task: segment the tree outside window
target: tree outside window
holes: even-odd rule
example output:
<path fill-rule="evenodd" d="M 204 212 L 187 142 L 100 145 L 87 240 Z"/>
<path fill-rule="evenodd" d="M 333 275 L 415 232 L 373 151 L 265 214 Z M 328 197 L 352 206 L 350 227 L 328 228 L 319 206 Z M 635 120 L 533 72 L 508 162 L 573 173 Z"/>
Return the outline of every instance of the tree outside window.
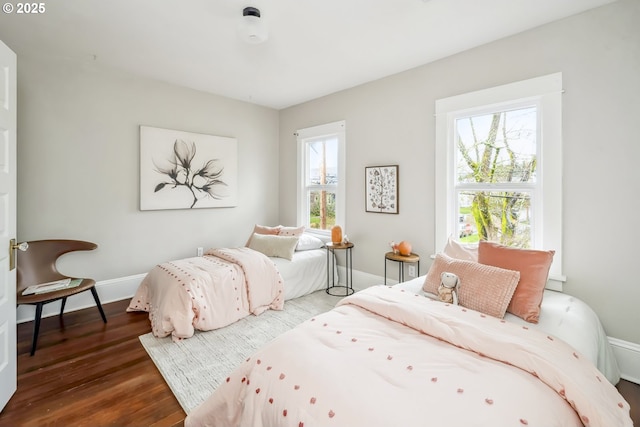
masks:
<path fill-rule="evenodd" d="M 537 163 L 537 107 L 534 105 L 515 109 L 498 111 L 456 118 L 455 123 L 456 175 L 455 191 L 457 195 L 458 231 L 460 240 L 466 242 L 476 242 L 480 240 L 487 240 L 517 247 L 528 248 L 532 246 L 531 224 L 533 200 L 535 196 Z"/>

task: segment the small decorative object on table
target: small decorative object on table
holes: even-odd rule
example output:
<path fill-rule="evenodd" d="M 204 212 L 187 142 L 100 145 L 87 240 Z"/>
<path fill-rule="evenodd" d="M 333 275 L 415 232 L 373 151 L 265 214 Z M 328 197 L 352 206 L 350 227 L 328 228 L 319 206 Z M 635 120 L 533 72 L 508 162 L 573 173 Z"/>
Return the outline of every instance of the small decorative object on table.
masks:
<path fill-rule="evenodd" d="M 332 243 L 337 244 L 338 244 L 342 243 L 343 239 L 342 234 L 342 228 L 338 225 L 334 225 L 331 230 L 331 239 Z"/>
<path fill-rule="evenodd" d="M 398 245 L 398 251 L 400 255 L 407 256 L 411 255 L 412 247 L 410 243 L 406 241 L 401 241 Z"/>

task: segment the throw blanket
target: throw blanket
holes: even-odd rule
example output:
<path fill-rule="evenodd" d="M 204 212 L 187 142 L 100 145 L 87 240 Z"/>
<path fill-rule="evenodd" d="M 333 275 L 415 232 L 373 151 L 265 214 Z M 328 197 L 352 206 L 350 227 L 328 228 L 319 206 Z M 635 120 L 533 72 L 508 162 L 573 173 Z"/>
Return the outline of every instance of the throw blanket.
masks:
<path fill-rule="evenodd" d="M 258 315 L 268 309 L 282 310 L 284 303 L 283 280 L 273 261 L 263 254 L 248 248 L 209 249 L 203 257 L 196 257 L 164 263 L 153 268 L 144 278 L 126 311 L 148 311 L 153 334 L 159 338 L 171 334 L 174 341 L 192 336 L 195 329 L 205 331 L 226 326 L 250 314 Z"/>
<path fill-rule="evenodd" d="M 334 310 L 311 319 L 277 338 L 239 366 L 209 398 L 187 416 L 184 426 L 382 426 L 583 426 L 632 426 L 628 404 L 594 366 L 563 341 L 532 329 L 457 306 L 448 305 L 394 288 L 373 287 L 343 299 Z"/>

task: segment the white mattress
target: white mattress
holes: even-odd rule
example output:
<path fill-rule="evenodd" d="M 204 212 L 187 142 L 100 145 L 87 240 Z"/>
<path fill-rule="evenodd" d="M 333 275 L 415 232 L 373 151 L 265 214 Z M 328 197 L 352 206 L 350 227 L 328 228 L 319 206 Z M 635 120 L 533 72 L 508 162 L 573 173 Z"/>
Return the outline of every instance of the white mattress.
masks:
<path fill-rule="evenodd" d="M 560 292 L 545 290 L 541 307 L 540 319 L 538 324 L 529 323 L 520 318 L 509 313 L 504 316 L 506 320 L 542 330 L 567 342 L 592 362 L 613 385 L 617 384 L 620 379 L 620 372 L 613 352 L 598 316 L 587 304 L 577 298 Z M 423 292 L 422 287 L 425 280 L 425 275 L 396 285 L 394 285 L 406 290 L 434 298 L 437 296 Z"/>
<path fill-rule="evenodd" d="M 283 277 L 284 283 L 285 300 L 297 298 L 327 287 L 327 253 L 325 249 L 313 249 L 315 250 L 297 251 L 295 252 L 291 261 L 281 258 L 271 257 Z M 337 268 L 335 274 L 337 284 Z"/>

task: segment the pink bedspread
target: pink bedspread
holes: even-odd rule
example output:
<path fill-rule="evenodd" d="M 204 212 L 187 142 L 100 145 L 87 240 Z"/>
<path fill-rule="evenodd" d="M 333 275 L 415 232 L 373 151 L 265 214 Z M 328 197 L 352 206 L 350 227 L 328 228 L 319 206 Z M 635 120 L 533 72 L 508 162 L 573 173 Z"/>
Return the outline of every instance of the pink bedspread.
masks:
<path fill-rule="evenodd" d="M 628 403 L 594 366 L 563 341 L 534 330 L 456 306 L 448 305 L 396 289 L 379 286 L 362 291 L 344 299 L 336 309 L 316 317 L 277 338 L 239 366 L 209 398 L 189 414 L 185 421 L 185 426 L 337 426 L 382 426 L 542 426 L 632 426 Z"/>
<path fill-rule="evenodd" d="M 195 329 L 204 331 L 219 328 L 230 324 L 250 314 L 258 315 L 268 309 L 282 310 L 284 303 L 283 280 L 273 261 L 263 254 L 248 248 L 209 249 L 202 257 L 189 258 L 160 264 L 152 269 L 143 280 L 131 301 L 127 311 L 148 311 L 153 334 L 159 338 L 171 334 L 174 340 L 192 337 Z"/>

